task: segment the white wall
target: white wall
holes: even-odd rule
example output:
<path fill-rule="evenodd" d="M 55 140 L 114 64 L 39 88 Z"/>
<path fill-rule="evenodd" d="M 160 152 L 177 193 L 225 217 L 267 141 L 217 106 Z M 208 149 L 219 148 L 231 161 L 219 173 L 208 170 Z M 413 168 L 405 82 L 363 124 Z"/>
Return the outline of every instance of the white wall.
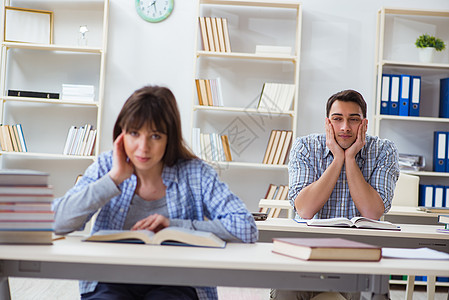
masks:
<path fill-rule="evenodd" d="M 299 102 L 298 136 L 323 131 L 324 105 L 329 96 L 338 91 L 349 88 L 359 90 L 368 102 L 369 118 L 373 109 L 374 81 L 374 64 L 377 11 L 383 6 L 393 7 L 449 10 L 449 0 L 393 0 L 375 1 L 345 0 L 302 0 L 303 7 L 302 38 Z M 191 105 L 194 91 L 192 86 L 195 31 L 197 26 L 195 20 L 197 0 L 175 0 L 175 7 L 171 16 L 166 20 L 158 24 L 146 23 L 135 12 L 134 1 L 111 0 L 106 86 L 101 150 L 110 149 L 113 124 L 121 106 L 128 96 L 136 89 L 146 84 L 160 84 L 170 87 L 177 98 L 182 117 L 184 134 L 187 141 L 190 137 Z M 266 191 L 245 192 L 246 188 L 237 188 L 236 193 L 247 193 L 241 196 L 251 209 L 256 209 L 257 198 L 261 198 Z M 247 177 L 244 170 L 235 170 L 222 176 L 227 181 L 234 177 L 252 178 L 250 172 Z M 276 179 L 286 183 L 287 177 L 281 176 Z M 255 198 L 248 204 L 248 198 Z M 262 156 L 265 149 L 261 147 Z"/>
<path fill-rule="evenodd" d="M 374 50 L 376 31 L 376 13 L 381 6 L 393 7 L 449 10 L 449 0 L 395 0 L 373 1 L 345 0 L 340 1 L 326 0 L 302 0 L 303 10 L 298 131 L 299 135 L 323 131 L 324 105 L 329 96 L 338 91 L 349 88 L 356 89 L 364 95 L 371 112 L 374 81 Z M 113 124 L 121 106 L 128 96 L 136 89 L 146 84 L 158 84 L 170 87 L 177 98 L 182 116 L 185 138 L 191 137 L 189 131 L 191 114 L 190 107 L 192 102 L 193 88 L 192 84 L 193 70 L 195 19 L 197 0 L 175 0 L 175 7 L 171 16 L 163 22 L 156 24 L 146 22 L 137 15 L 134 5 L 134 1 L 110 0 L 110 16 L 105 99 L 101 150 L 111 149 Z"/>

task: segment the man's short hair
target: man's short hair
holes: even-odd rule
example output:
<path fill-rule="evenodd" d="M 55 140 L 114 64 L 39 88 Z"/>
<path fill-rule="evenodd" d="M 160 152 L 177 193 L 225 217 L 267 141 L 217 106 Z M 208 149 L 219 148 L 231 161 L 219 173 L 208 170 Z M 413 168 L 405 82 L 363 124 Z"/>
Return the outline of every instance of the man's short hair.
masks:
<path fill-rule="evenodd" d="M 326 107 L 326 116 L 329 117 L 330 110 L 334 102 L 338 100 L 340 101 L 347 102 L 354 102 L 358 104 L 362 110 L 363 118 L 366 118 L 367 105 L 362 95 L 358 92 L 354 90 L 344 90 L 333 95 L 328 99 Z"/>

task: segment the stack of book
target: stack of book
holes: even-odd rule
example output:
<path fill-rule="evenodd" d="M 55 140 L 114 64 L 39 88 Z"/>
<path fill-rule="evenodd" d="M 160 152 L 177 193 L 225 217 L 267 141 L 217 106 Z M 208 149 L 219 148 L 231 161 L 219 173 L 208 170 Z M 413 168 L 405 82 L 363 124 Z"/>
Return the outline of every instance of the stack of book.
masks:
<path fill-rule="evenodd" d="M 268 143 L 266 151 L 263 160 L 263 164 L 278 164 L 280 165 L 285 164 L 292 140 L 292 136 L 293 134 L 291 130 L 272 130 Z"/>
<path fill-rule="evenodd" d="M 278 186 L 273 184 L 270 184 L 264 199 L 269 200 L 287 200 L 288 198 L 288 191 L 289 189 L 288 185 L 282 185 Z M 261 207 L 260 212 L 269 214 L 268 215 L 268 217 L 274 218 L 278 218 L 279 217 L 281 212 L 281 208 L 277 208 Z"/>
<path fill-rule="evenodd" d="M 62 87 L 62 100 L 75 101 L 85 101 L 87 102 L 94 101 L 95 95 L 94 86 L 92 85 L 81 85 L 67 84 L 63 84 Z"/>
<path fill-rule="evenodd" d="M 202 159 L 208 161 L 232 161 L 231 152 L 229 142 L 227 135 L 220 135 L 216 133 L 201 133 L 199 128 L 193 128 L 192 133 L 192 149 L 195 154 Z"/>
<path fill-rule="evenodd" d="M 419 184 L 419 195 L 418 206 L 428 208 L 447 209 L 449 213 L 449 195 L 448 197 L 449 190 L 449 186 L 438 185 L 428 184 Z"/>
<path fill-rule="evenodd" d="M 231 48 L 228 28 L 227 19 L 223 18 L 203 17 L 199 17 L 200 28 L 203 45 L 203 49 L 206 51 L 219 52 L 231 52 Z"/>
<path fill-rule="evenodd" d="M 223 101 L 220 78 L 214 79 L 195 79 L 197 89 L 198 101 L 200 105 L 209 106 L 224 106 Z"/>
<path fill-rule="evenodd" d="M 0 243 L 9 244 L 52 244 L 54 214 L 51 209 L 51 205 L 53 198 L 53 192 L 52 187 L 48 185 L 48 174 L 43 172 L 28 170 L 1 169 L 0 172 Z"/>
<path fill-rule="evenodd" d="M 94 127 L 90 124 L 86 124 L 83 126 L 78 127 L 76 126 L 71 126 L 69 129 L 66 141 L 63 152 L 64 155 L 68 155 L 87 156 L 93 155 L 96 139 L 96 134 L 97 130 L 92 128 Z"/>
<path fill-rule="evenodd" d="M 21 124 L 16 124 L 12 125 L 0 125 L 0 143 L 2 151 L 15 152 L 27 152 L 27 148 Z"/>
<path fill-rule="evenodd" d="M 290 110 L 294 96 L 295 90 L 295 84 L 268 83 L 264 83 L 261 95 L 259 100 L 258 109 L 276 112 L 285 112 Z"/>

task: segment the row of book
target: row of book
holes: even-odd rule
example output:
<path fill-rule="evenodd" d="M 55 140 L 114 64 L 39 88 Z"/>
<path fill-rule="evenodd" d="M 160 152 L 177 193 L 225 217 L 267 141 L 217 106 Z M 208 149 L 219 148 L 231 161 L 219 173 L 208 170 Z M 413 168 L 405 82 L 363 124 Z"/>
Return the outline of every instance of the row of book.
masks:
<path fill-rule="evenodd" d="M 418 205 L 422 207 L 433 208 L 449 208 L 449 186 L 438 185 L 434 185 L 420 184 L 419 187 L 419 198 Z"/>
<path fill-rule="evenodd" d="M 209 106 L 224 106 L 220 78 L 215 78 L 213 79 L 195 79 L 196 87 L 197 89 L 198 101 L 200 105 Z"/>
<path fill-rule="evenodd" d="M 389 74 L 382 74 L 381 95 L 381 102 L 380 113 L 386 115 L 413 116 L 420 116 L 421 87 L 421 77 L 404 74 L 399 75 Z"/>
<path fill-rule="evenodd" d="M 272 184 L 270 184 L 267 191 L 264 199 L 269 200 L 287 200 L 288 196 L 288 192 L 289 188 L 288 185 L 279 185 L 279 186 Z M 263 213 L 267 213 L 269 218 L 277 218 L 279 217 L 281 212 L 281 208 L 277 208 L 261 207 L 259 211 Z"/>
<path fill-rule="evenodd" d="M 213 17 L 199 17 L 199 22 L 202 40 L 203 46 L 204 51 L 221 52 L 231 52 L 231 48 L 228 28 L 227 19 L 223 18 Z"/>
<path fill-rule="evenodd" d="M 2 169 L 0 172 L 0 243 L 13 244 L 51 244 L 53 235 L 54 212 L 50 209 L 53 198 L 53 189 L 48 183 L 48 173 L 31 170 L 16 170 Z"/>
<path fill-rule="evenodd" d="M 449 132 L 443 131 L 436 131 L 434 132 L 433 167 L 433 172 L 449 172 Z"/>
<path fill-rule="evenodd" d="M 208 161 L 232 161 L 232 157 L 230 147 L 229 140 L 227 135 L 220 135 L 216 133 L 201 133 L 199 128 L 193 128 L 192 133 L 192 149 L 195 154 L 202 159 Z"/>
<path fill-rule="evenodd" d="M 95 90 L 93 85 L 85 85 L 67 84 L 63 84 L 62 87 L 62 100 L 75 101 L 84 101 L 88 102 L 90 101 L 94 101 L 95 97 Z"/>
<path fill-rule="evenodd" d="M 284 112 L 290 110 L 294 96 L 295 90 L 295 84 L 268 83 L 264 83 L 258 105 L 258 109 L 261 109 L 271 111 L 277 111 Z"/>
<path fill-rule="evenodd" d="M 63 155 L 67 155 L 88 156 L 93 155 L 96 139 L 97 130 L 92 128 L 94 127 L 90 124 L 86 124 L 83 126 L 70 126 L 63 151 Z"/>
<path fill-rule="evenodd" d="M 272 130 L 269 139 L 265 154 L 263 160 L 262 164 L 271 164 L 280 165 L 285 164 L 288 154 L 292 141 L 293 132 L 290 130 Z"/>
<path fill-rule="evenodd" d="M 27 148 L 23 132 L 22 125 L 20 124 L 15 124 L 11 125 L 0 125 L 0 143 L 2 151 L 13 152 L 27 152 Z"/>

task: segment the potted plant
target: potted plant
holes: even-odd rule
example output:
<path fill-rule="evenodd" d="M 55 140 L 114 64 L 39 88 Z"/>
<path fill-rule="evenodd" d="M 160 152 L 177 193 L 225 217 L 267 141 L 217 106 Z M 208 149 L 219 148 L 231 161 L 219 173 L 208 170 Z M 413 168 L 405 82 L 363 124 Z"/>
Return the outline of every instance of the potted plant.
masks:
<path fill-rule="evenodd" d="M 420 36 L 416 40 L 415 44 L 416 46 L 419 50 L 419 57 L 421 62 L 423 62 L 428 63 L 433 61 L 433 57 L 435 52 L 444 50 L 446 46 L 444 42 L 440 39 L 435 37 L 428 34 L 424 34 Z"/>

